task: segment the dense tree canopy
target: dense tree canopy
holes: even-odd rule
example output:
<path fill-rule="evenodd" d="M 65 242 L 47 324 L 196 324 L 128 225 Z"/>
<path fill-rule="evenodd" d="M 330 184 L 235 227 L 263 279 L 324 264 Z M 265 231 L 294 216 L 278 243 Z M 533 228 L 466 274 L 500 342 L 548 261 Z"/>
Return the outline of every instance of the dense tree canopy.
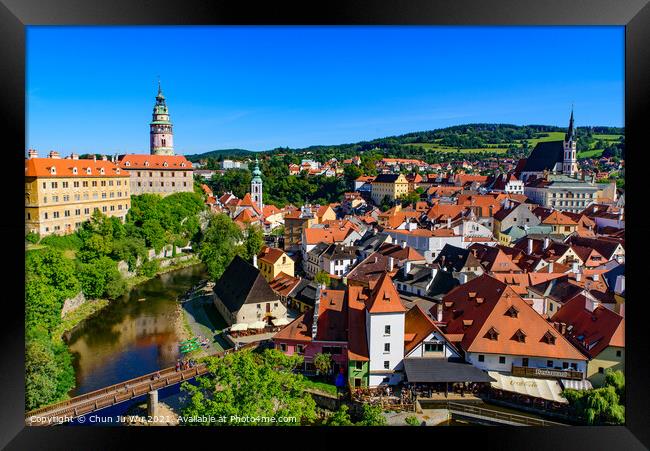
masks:
<path fill-rule="evenodd" d="M 575 411 L 578 416 L 586 420 L 588 424 L 623 424 L 625 421 L 625 406 L 620 402 L 624 399 L 625 387 L 625 381 L 623 373 L 619 371 L 612 372 L 609 368 L 606 373 L 605 383 L 603 387 L 587 390 L 578 390 L 568 389 L 563 391 L 563 394 Z"/>
<path fill-rule="evenodd" d="M 213 422 L 191 423 L 195 425 L 279 425 L 262 420 L 270 417 L 276 419 L 294 417 L 298 421 L 279 424 L 288 426 L 314 423 L 315 417 L 315 404 L 310 395 L 305 392 L 304 377 L 293 372 L 301 363 L 303 357 L 295 356 L 289 357 L 276 350 L 265 350 L 262 354 L 244 350 L 221 358 L 207 358 L 208 374 L 197 378 L 198 387 L 185 382 L 181 389 L 188 394 L 189 401 L 182 410 L 182 416 L 187 417 L 211 416 L 215 418 L 226 417 L 226 422 Z M 238 422 L 233 417 L 247 417 L 253 420 L 244 423 Z"/>

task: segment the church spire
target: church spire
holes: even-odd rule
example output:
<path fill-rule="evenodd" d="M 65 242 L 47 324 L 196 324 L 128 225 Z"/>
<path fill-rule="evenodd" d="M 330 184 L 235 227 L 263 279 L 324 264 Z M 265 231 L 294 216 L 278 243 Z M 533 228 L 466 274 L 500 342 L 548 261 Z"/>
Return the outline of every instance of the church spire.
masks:
<path fill-rule="evenodd" d="M 566 135 L 565 138 L 566 141 L 571 141 L 575 140 L 574 118 L 573 106 L 572 104 L 572 106 L 570 118 L 568 130 Z"/>

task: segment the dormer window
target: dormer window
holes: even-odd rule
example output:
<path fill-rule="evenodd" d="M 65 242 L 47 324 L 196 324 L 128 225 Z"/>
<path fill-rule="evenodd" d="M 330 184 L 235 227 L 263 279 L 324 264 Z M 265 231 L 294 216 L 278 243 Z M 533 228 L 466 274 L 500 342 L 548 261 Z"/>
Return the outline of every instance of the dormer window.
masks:
<path fill-rule="evenodd" d="M 495 340 L 495 342 L 498 338 L 498 331 L 493 327 L 491 327 L 487 332 L 484 338 L 487 338 L 491 340 Z"/>
<path fill-rule="evenodd" d="M 548 331 L 547 331 L 542 338 L 542 341 L 548 344 L 554 345 L 555 343 L 556 337 Z"/>
<path fill-rule="evenodd" d="M 87 168 L 86 169 L 86 174 L 89 175 L 91 174 L 91 168 L 89 167 Z"/>
<path fill-rule="evenodd" d="M 72 168 L 72 173 L 75 175 L 79 174 L 78 173 L 78 169 L 75 167 Z"/>
<path fill-rule="evenodd" d="M 187 165 L 184 163 L 185 162 L 181 163 L 181 167 L 185 167 Z"/>
<path fill-rule="evenodd" d="M 126 161 L 125 164 L 125 166 L 129 167 L 130 165 L 130 161 Z"/>
<path fill-rule="evenodd" d="M 105 172 L 103 167 L 101 168 L 100 169 L 100 174 L 104 174 L 104 172 Z"/>
<path fill-rule="evenodd" d="M 51 174 L 54 175 L 56 174 L 56 169 L 53 165 L 50 169 Z"/>
<path fill-rule="evenodd" d="M 144 164 L 145 167 L 148 167 L 149 166 L 149 162 L 147 161 L 145 161 Z"/>
<path fill-rule="evenodd" d="M 168 165 L 168 164 L 165 160 L 163 163 L 164 168 L 165 167 L 169 166 Z"/>
<path fill-rule="evenodd" d="M 512 339 L 519 342 L 523 343 L 525 342 L 526 334 L 520 329 L 518 329 L 513 336 Z"/>
<path fill-rule="evenodd" d="M 506 315 L 511 317 L 513 318 L 517 318 L 518 314 L 518 310 L 513 306 L 511 306 L 505 313 Z"/>

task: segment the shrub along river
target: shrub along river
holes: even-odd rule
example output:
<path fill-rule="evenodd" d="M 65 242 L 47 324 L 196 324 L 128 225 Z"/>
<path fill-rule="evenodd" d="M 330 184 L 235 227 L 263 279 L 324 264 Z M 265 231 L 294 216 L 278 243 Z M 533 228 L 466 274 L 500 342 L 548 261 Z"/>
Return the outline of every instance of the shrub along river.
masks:
<path fill-rule="evenodd" d="M 183 335 L 183 317 L 176 299 L 199 281 L 208 278 L 204 264 L 198 264 L 159 275 L 134 287 L 129 293 L 114 301 L 91 317 L 81 323 L 64 337 L 75 356 L 75 368 L 77 385 L 69 394 L 75 396 L 152 372 L 162 368 L 173 366 L 179 357 L 178 344 Z"/>

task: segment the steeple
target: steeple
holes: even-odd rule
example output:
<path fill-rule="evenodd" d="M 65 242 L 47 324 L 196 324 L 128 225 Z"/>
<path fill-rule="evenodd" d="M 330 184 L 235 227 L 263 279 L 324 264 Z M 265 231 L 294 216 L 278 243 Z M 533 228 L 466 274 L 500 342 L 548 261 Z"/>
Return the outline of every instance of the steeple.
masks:
<path fill-rule="evenodd" d="M 564 157 L 563 160 L 563 174 L 573 177 L 578 172 L 577 159 L 576 155 L 577 151 L 576 144 L 576 136 L 574 122 L 573 105 L 572 107 L 569 124 L 569 125 L 563 144 Z"/>
<path fill-rule="evenodd" d="M 256 157 L 254 170 L 252 172 L 253 177 L 251 181 L 251 192 L 254 204 L 262 211 L 263 207 L 263 192 L 262 188 L 263 183 L 261 177 L 262 174 L 259 168 L 259 163 L 257 157 Z"/>
<path fill-rule="evenodd" d="M 565 136 L 565 141 L 574 141 L 575 139 L 574 117 L 573 108 L 573 104 L 572 106 L 570 118 L 568 130 L 566 135 Z"/>

